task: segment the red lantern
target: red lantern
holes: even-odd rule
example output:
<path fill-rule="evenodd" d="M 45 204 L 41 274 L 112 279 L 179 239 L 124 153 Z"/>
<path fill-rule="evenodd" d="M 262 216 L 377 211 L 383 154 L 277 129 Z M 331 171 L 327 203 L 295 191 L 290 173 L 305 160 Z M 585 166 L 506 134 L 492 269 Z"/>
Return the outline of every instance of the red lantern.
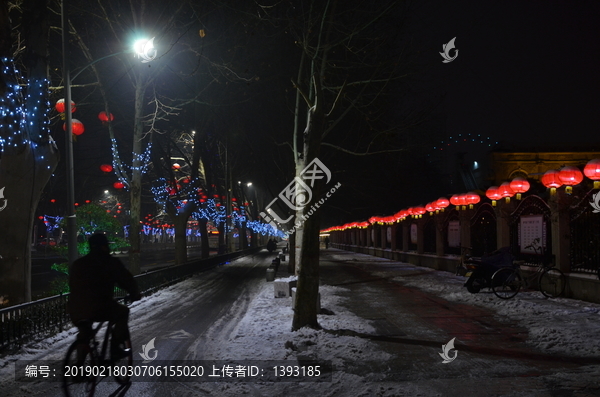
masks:
<path fill-rule="evenodd" d="M 463 203 L 463 199 L 458 194 L 454 194 L 450 199 L 450 203 L 458 207 Z"/>
<path fill-rule="evenodd" d="M 510 187 L 510 186 L 509 182 L 503 182 L 498 189 L 498 191 L 501 196 L 506 198 L 506 202 L 509 203 L 510 201 L 510 197 L 514 196 L 514 192 Z"/>
<path fill-rule="evenodd" d="M 172 166 L 173 169 L 175 170 L 179 170 L 181 167 L 178 163 L 174 163 Z"/>
<path fill-rule="evenodd" d="M 114 116 L 112 113 L 108 113 L 108 115 L 105 111 L 101 111 L 98 115 L 99 120 L 104 124 L 109 123 L 107 122 L 112 121 L 114 120 Z"/>
<path fill-rule="evenodd" d="M 413 214 L 418 215 L 419 217 L 426 212 L 426 208 L 421 206 L 418 206 L 413 208 Z"/>
<path fill-rule="evenodd" d="M 472 209 L 474 204 L 476 204 L 480 202 L 480 197 L 477 193 L 473 192 L 469 192 L 465 194 L 466 200 L 466 204 L 468 204 L 470 209 Z"/>
<path fill-rule="evenodd" d="M 544 173 L 541 178 L 541 181 L 544 186 L 551 189 L 549 193 L 554 194 L 557 188 L 561 186 L 562 186 L 562 182 L 560 180 L 559 175 L 559 171 L 552 169 L 554 170 L 549 170 Z"/>
<path fill-rule="evenodd" d="M 50 201 L 51 203 L 55 203 L 57 201 L 55 199 L 51 199 Z"/>
<path fill-rule="evenodd" d="M 60 113 L 64 113 L 66 109 L 64 98 L 58 100 L 55 105 L 56 110 Z M 75 104 L 72 100 L 71 102 L 71 113 L 75 112 L 76 108 Z"/>
<path fill-rule="evenodd" d="M 439 208 L 443 211 L 444 211 L 444 208 L 448 207 L 450 203 L 447 198 L 443 197 L 440 197 L 436 202 L 436 206 Z"/>
<path fill-rule="evenodd" d="M 585 176 L 594 181 L 594 189 L 600 189 L 600 159 L 593 159 L 588 162 L 584 168 L 584 172 Z"/>
<path fill-rule="evenodd" d="M 125 187 L 124 183 L 123 183 L 119 181 L 118 181 L 113 184 L 113 186 L 114 188 L 119 189 L 123 189 Z"/>
<path fill-rule="evenodd" d="M 425 207 L 426 211 L 430 213 L 430 214 L 436 210 L 436 209 L 433 204 L 434 203 L 427 203 Z"/>
<path fill-rule="evenodd" d="M 72 133 L 77 136 L 81 135 L 85 131 L 83 123 L 76 119 L 72 119 Z M 63 126 L 63 130 L 66 131 L 66 122 Z"/>
<path fill-rule="evenodd" d="M 113 168 L 112 165 L 108 164 L 104 164 L 100 166 L 101 171 L 104 171 L 102 172 L 107 173 L 112 172 Z"/>
<path fill-rule="evenodd" d="M 559 178 L 562 183 L 566 186 L 565 191 L 568 195 L 572 193 L 572 186 L 579 184 L 583 181 L 583 174 L 577 167 L 573 166 L 566 166 L 561 168 L 559 172 Z"/>
<path fill-rule="evenodd" d="M 492 206 L 496 206 L 496 200 L 498 200 L 502 197 L 498 190 L 498 186 L 492 186 L 486 190 L 486 197 L 488 197 L 491 201 L 492 199 Z"/>
<path fill-rule="evenodd" d="M 525 178 L 521 177 L 516 177 L 509 183 L 510 187 L 516 194 L 516 196 L 517 200 L 521 200 L 521 193 L 524 193 L 528 191 L 530 187 L 530 184 Z"/>

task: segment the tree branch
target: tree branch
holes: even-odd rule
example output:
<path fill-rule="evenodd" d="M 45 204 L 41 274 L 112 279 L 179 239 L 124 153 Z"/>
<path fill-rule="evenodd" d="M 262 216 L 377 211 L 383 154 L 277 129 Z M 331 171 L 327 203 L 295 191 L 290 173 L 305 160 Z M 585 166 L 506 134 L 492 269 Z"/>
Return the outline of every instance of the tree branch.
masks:
<path fill-rule="evenodd" d="M 312 102 L 305 93 L 302 89 L 298 83 L 296 83 L 292 78 L 291 81 L 295 89 L 297 89 L 300 94 L 304 99 L 307 104 L 307 105 L 310 109 L 313 105 Z"/>

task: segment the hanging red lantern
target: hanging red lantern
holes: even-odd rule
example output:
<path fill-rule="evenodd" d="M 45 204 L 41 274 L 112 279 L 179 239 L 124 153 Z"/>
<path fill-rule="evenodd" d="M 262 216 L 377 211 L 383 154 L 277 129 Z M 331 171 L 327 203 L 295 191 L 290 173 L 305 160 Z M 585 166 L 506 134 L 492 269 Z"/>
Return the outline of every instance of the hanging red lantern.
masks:
<path fill-rule="evenodd" d="M 565 185 L 565 191 L 568 195 L 572 193 L 572 186 L 577 185 L 583 181 L 583 174 L 577 167 L 573 166 L 565 166 L 560 169 L 559 174 L 559 178 L 561 182 Z"/>
<path fill-rule="evenodd" d="M 469 192 L 465 194 L 466 200 L 466 204 L 468 204 L 470 209 L 472 209 L 474 204 L 476 204 L 480 202 L 480 197 L 477 193 L 473 192 Z"/>
<path fill-rule="evenodd" d="M 78 136 L 84 133 L 85 129 L 83 123 L 81 122 L 77 119 L 72 119 L 72 133 L 77 136 Z M 63 124 L 63 130 L 66 131 L 66 124 L 67 123 Z"/>
<path fill-rule="evenodd" d="M 584 172 L 585 176 L 594 181 L 594 189 L 600 189 L 600 159 L 593 159 L 588 162 L 584 168 Z"/>
<path fill-rule="evenodd" d="M 119 189 L 123 189 L 125 187 L 124 183 L 123 183 L 119 181 L 118 181 L 113 184 L 113 186 L 114 188 Z"/>
<path fill-rule="evenodd" d="M 57 201 L 55 199 L 51 199 L 50 201 L 51 203 L 55 203 Z"/>
<path fill-rule="evenodd" d="M 517 200 L 521 200 L 521 194 L 527 192 L 530 188 L 530 183 L 525 178 L 521 177 L 516 177 L 509 183 L 510 187 L 516 194 L 516 198 Z"/>
<path fill-rule="evenodd" d="M 556 188 L 562 186 L 562 182 L 560 180 L 559 175 L 559 171 L 553 169 L 547 171 L 542 175 L 541 180 L 542 183 L 545 187 L 550 188 L 550 193 L 553 194 L 556 192 Z"/>
<path fill-rule="evenodd" d="M 498 190 L 498 186 L 492 186 L 487 189 L 486 193 L 486 197 L 488 197 L 488 199 L 492 200 L 492 206 L 496 206 L 496 200 L 498 200 L 502 197 Z"/>
<path fill-rule="evenodd" d="M 112 165 L 108 164 L 102 164 L 100 167 L 101 171 L 105 173 L 109 173 L 112 172 L 113 168 Z"/>
<path fill-rule="evenodd" d="M 443 211 L 444 211 L 445 208 L 449 206 L 450 203 L 448 199 L 444 197 L 440 197 L 436 202 L 436 206 Z"/>
<path fill-rule="evenodd" d="M 453 206 L 454 204 L 458 210 L 460 206 L 463 202 L 463 199 L 461 198 L 459 194 L 454 194 L 452 197 L 451 195 L 450 202 Z"/>
<path fill-rule="evenodd" d="M 427 203 L 425 207 L 426 211 L 430 213 L 430 214 L 434 212 L 436 209 L 433 204 L 434 203 Z"/>
<path fill-rule="evenodd" d="M 498 189 L 499 194 L 506 199 L 506 202 L 509 203 L 510 201 L 510 197 L 514 196 L 514 192 L 510 187 L 510 186 L 509 182 L 503 182 Z"/>
<path fill-rule="evenodd" d="M 413 214 L 416 215 L 418 216 L 416 217 L 421 217 L 421 215 L 422 215 L 426 212 L 426 208 L 422 206 L 418 206 L 413 208 Z"/>
<path fill-rule="evenodd" d="M 175 170 L 179 170 L 181 167 L 182 166 L 177 163 L 174 163 L 172 166 L 173 169 Z"/>
<path fill-rule="evenodd" d="M 64 113 L 66 109 L 65 102 L 64 98 L 62 98 L 57 101 L 55 105 L 55 109 L 60 113 Z M 71 102 L 71 113 L 75 112 L 76 108 L 75 104 L 72 100 Z"/>
<path fill-rule="evenodd" d="M 107 122 L 112 121 L 114 120 L 114 116 L 112 113 L 108 113 L 108 115 L 105 111 L 101 111 L 98 115 L 99 120 L 104 124 L 109 123 Z"/>

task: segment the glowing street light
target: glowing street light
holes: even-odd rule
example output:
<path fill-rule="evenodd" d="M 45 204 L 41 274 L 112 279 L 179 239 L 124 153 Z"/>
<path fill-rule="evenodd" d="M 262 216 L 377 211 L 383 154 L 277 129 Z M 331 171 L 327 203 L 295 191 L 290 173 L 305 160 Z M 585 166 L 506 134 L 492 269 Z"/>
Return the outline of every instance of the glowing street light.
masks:
<path fill-rule="evenodd" d="M 142 63 L 147 63 L 155 59 L 157 55 L 157 51 L 153 44 L 154 37 L 150 39 L 143 39 L 137 40 L 134 44 L 134 52 L 137 57 L 142 59 Z"/>

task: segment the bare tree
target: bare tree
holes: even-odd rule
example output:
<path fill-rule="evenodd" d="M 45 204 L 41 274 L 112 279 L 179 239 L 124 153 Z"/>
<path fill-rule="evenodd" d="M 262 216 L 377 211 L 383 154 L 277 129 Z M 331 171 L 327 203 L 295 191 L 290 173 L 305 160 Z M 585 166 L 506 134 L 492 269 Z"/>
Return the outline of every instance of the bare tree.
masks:
<path fill-rule="evenodd" d="M 260 4 L 259 14 L 273 24 L 280 26 L 292 35 L 298 54 L 297 75 L 291 81 L 297 92 L 294 110 L 294 130 L 291 144 L 296 171 L 296 181 L 305 181 L 304 187 L 297 183 L 291 190 L 290 201 L 297 200 L 294 233 L 298 279 L 297 296 L 292 327 L 294 331 L 305 326 L 320 328 L 317 319 L 317 307 L 319 276 L 319 245 L 320 213 L 317 208 L 326 182 L 331 182 L 331 177 L 323 161 L 316 167 L 323 146 L 356 155 L 379 154 L 403 150 L 390 144 L 390 137 L 401 132 L 399 126 L 386 125 L 383 117 L 388 109 L 385 96 L 393 82 L 403 77 L 399 72 L 402 59 L 393 23 L 398 23 L 398 0 L 372 2 L 328 0 L 323 1 L 312 0 L 291 2 L 287 8 L 281 3 L 271 5 Z M 307 166 L 313 167 L 308 178 L 305 170 Z M 301 201 L 310 195 L 313 201 Z M 320 172 L 320 178 L 313 177 Z"/>

